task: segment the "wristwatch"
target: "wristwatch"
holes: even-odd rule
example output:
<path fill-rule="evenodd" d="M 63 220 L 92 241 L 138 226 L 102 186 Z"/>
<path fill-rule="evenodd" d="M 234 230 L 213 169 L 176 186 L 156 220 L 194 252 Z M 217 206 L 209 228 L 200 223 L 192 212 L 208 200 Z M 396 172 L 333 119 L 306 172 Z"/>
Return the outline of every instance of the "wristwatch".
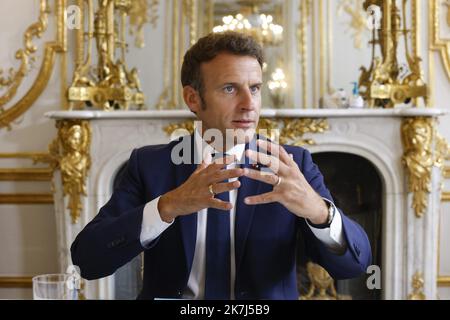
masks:
<path fill-rule="evenodd" d="M 328 206 L 328 217 L 327 222 L 324 223 L 319 225 L 315 224 L 313 224 L 308 218 L 308 223 L 313 227 L 317 229 L 323 229 L 328 228 L 330 227 L 335 215 L 335 207 L 331 202 L 325 201 L 327 206 Z"/>
<path fill-rule="evenodd" d="M 327 224 L 330 225 L 331 225 L 332 222 L 334 218 L 335 213 L 335 209 L 334 205 L 333 205 L 329 202 L 326 201 L 328 208 L 328 217 Z"/>

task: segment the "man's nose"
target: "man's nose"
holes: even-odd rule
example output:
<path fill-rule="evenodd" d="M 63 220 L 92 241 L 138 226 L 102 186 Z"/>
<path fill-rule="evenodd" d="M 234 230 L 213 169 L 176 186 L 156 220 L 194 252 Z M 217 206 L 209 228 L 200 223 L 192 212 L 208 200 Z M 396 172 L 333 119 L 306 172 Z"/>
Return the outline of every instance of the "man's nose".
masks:
<path fill-rule="evenodd" d="M 241 91 L 240 103 L 239 106 L 241 110 L 254 110 L 255 108 L 256 100 L 255 102 L 256 97 L 251 93 L 250 88 L 248 88 L 246 89 Z"/>

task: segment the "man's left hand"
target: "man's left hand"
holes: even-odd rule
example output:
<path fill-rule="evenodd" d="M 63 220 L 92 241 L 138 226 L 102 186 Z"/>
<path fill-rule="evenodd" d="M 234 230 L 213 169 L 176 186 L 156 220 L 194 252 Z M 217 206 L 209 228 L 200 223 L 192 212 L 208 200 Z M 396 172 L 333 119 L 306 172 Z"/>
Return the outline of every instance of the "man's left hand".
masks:
<path fill-rule="evenodd" d="M 312 223 L 317 225 L 326 223 L 328 219 L 328 209 L 325 202 L 310 185 L 306 180 L 296 163 L 283 147 L 268 141 L 258 140 L 257 143 L 259 147 L 269 151 L 271 155 L 266 154 L 250 150 L 246 150 L 247 157 L 253 161 L 264 165 L 271 169 L 274 174 L 259 171 L 251 169 L 245 169 L 244 175 L 248 177 L 274 186 L 273 191 L 263 194 L 245 198 L 245 203 L 249 205 L 254 205 L 278 202 L 285 206 L 291 212 L 296 215 L 310 220 Z"/>

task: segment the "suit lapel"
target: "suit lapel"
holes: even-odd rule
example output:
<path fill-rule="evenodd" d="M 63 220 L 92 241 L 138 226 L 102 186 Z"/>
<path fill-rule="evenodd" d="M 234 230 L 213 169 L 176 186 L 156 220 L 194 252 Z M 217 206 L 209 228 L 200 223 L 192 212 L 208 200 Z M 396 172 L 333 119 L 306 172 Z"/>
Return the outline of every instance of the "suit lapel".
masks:
<path fill-rule="evenodd" d="M 246 242 L 253 218 L 255 209 L 255 206 L 251 205 L 247 205 L 244 203 L 244 199 L 249 196 L 258 195 L 261 185 L 259 181 L 247 178 L 248 177 L 240 177 L 241 186 L 238 192 L 236 203 L 235 239 L 236 272 L 238 272 L 241 265 Z M 244 168 L 251 168 L 248 157 L 247 159 L 244 154 L 245 162 L 242 166 Z M 256 150 L 254 146 L 254 140 L 251 144 L 250 144 L 252 150 Z M 246 151 L 250 146 L 246 145 Z"/>
<path fill-rule="evenodd" d="M 195 249 L 196 242 L 197 224 L 197 213 L 193 213 L 193 214 L 182 216 L 178 218 L 180 226 L 182 239 L 184 248 L 185 257 L 188 275 L 189 275 L 192 265 Z M 194 161 L 194 140 L 193 136 L 189 136 L 184 139 L 190 139 L 191 157 L 191 163 L 184 163 L 175 166 L 176 174 L 176 185 L 177 187 L 184 183 L 192 174 L 195 170 L 197 166 Z"/>

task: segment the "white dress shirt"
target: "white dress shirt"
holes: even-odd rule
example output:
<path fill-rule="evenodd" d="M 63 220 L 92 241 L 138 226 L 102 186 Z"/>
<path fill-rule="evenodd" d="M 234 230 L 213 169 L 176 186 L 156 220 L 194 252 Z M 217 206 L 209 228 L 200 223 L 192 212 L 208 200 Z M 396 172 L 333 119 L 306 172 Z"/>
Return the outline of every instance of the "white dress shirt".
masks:
<path fill-rule="evenodd" d="M 198 211 L 197 222 L 197 230 L 195 250 L 192 267 L 188 281 L 187 288 L 183 294 L 183 298 L 188 299 L 204 299 L 205 275 L 206 234 L 207 218 L 207 208 Z M 158 203 L 160 196 L 146 204 L 144 208 L 142 225 L 140 237 L 141 244 L 145 247 L 165 231 L 172 224 L 162 221 L 158 209 Z M 335 213 L 333 220 L 329 228 L 319 229 L 313 227 L 307 223 L 314 235 L 328 247 L 332 251 L 337 253 L 342 251 L 346 246 L 342 229 L 342 219 L 339 212 L 330 201 L 324 198 L 330 205 L 334 207 Z M 235 272 L 235 250 L 234 245 L 235 213 L 237 194 L 237 190 L 230 190 L 229 195 L 230 203 L 234 205 L 230 212 L 230 241 L 231 271 L 230 280 L 231 286 L 230 291 L 232 300 L 234 298 Z M 207 164 L 211 163 L 211 155 L 216 153 L 213 148 L 202 139 L 198 131 L 195 131 L 195 153 L 202 152 L 201 157 Z M 245 145 L 241 144 L 235 146 L 226 152 L 229 155 L 235 155 L 239 163 L 245 151 Z M 227 169 L 236 167 L 236 163 L 227 166 Z M 229 180 L 234 182 L 238 178 L 234 178 Z"/>

